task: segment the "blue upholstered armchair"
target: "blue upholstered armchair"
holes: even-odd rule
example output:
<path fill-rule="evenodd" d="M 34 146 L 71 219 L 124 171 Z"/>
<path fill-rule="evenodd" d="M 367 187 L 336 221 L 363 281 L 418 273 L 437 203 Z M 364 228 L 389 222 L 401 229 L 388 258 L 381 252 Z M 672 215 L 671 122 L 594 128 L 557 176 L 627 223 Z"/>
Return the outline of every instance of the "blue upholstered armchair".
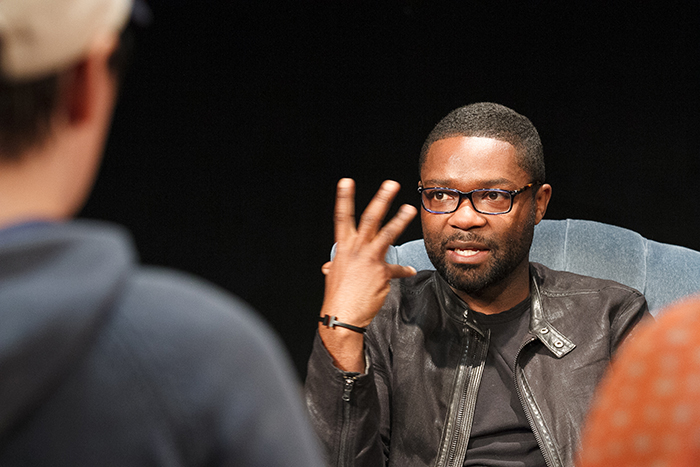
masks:
<path fill-rule="evenodd" d="M 569 219 L 565 220 L 543 220 L 536 228 L 530 256 L 531 261 L 541 263 L 551 268 L 617 281 L 641 291 L 646 297 L 652 314 L 656 316 L 662 307 L 684 296 L 700 292 L 700 252 L 686 248 L 652 241 L 631 230 L 592 221 Z M 388 262 L 414 266 L 417 270 L 434 269 L 426 254 L 422 240 L 415 240 L 399 246 L 391 247 L 387 255 Z"/>

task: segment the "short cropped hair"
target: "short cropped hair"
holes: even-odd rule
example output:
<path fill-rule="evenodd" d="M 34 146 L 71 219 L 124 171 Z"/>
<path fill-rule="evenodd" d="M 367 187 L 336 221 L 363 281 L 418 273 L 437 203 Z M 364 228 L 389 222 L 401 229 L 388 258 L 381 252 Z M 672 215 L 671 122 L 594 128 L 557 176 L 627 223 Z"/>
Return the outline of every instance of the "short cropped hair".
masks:
<path fill-rule="evenodd" d="M 518 155 L 518 165 L 536 181 L 545 183 L 545 168 L 542 144 L 537 130 L 529 119 L 509 108 L 499 104 L 485 102 L 471 104 L 454 110 L 442 119 L 429 134 L 421 149 L 419 165 L 421 171 L 428 152 L 434 142 L 447 138 L 456 136 L 473 137 L 486 137 L 510 143 L 515 147 Z"/>
<path fill-rule="evenodd" d="M 15 81 L 0 75 L 0 161 L 19 161 L 24 153 L 30 148 L 41 145 L 49 136 L 51 129 L 51 120 L 56 108 L 60 95 L 60 80 L 61 72 L 28 81 Z M 121 80 L 130 60 L 133 43 L 133 31 L 127 27 L 121 34 L 119 43 L 109 60 L 109 65 L 117 80 Z"/>

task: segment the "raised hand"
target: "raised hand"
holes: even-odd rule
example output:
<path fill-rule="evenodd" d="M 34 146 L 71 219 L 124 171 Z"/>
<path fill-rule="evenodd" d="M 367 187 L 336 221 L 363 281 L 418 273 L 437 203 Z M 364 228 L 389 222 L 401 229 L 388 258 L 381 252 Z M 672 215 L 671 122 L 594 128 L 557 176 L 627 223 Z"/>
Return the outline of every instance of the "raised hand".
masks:
<path fill-rule="evenodd" d="M 326 278 L 325 293 L 321 316 L 327 315 L 336 317 L 338 321 L 360 327 L 366 327 L 381 308 L 390 289 L 389 280 L 396 278 L 407 277 L 417 273 L 413 268 L 388 264 L 384 259 L 389 246 L 397 239 L 416 214 L 416 209 L 409 205 L 403 205 L 395 216 L 382 227 L 382 222 L 400 188 L 397 182 L 385 181 L 366 208 L 356 227 L 354 201 L 355 191 L 354 180 L 342 179 L 338 182 L 335 212 L 335 225 L 336 255 L 332 262 L 327 263 L 322 267 Z M 334 358 L 336 366 L 347 371 L 364 371 L 363 334 L 341 327 L 329 328 L 320 324 L 319 331 L 326 347 Z"/>

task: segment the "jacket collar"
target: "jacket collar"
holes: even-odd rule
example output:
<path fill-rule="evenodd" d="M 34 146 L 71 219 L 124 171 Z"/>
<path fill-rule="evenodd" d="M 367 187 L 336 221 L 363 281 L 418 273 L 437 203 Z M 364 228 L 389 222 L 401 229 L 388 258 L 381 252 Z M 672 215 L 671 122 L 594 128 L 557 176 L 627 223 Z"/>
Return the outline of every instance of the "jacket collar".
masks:
<path fill-rule="evenodd" d="M 542 303 L 542 299 L 540 291 L 540 286 L 541 278 L 535 268 L 530 265 L 530 276 L 531 284 L 530 288 L 531 304 L 530 332 L 536 336 L 554 355 L 560 358 L 567 354 L 575 348 L 575 344 L 555 328 L 547 318 Z"/>
<path fill-rule="evenodd" d="M 466 324 L 482 336 L 485 337 L 486 333 L 479 325 L 475 319 L 474 314 L 470 312 L 468 306 L 452 289 L 442 276 L 436 271 L 434 271 L 434 276 L 439 305 L 443 313 L 462 325 Z"/>
<path fill-rule="evenodd" d="M 555 328 L 547 318 L 542 303 L 540 288 L 541 278 L 535 268 L 530 265 L 530 295 L 531 299 L 529 331 L 544 344 L 556 357 L 561 358 L 575 348 L 575 344 L 563 334 Z M 487 333 L 480 327 L 464 301 L 456 295 L 449 285 L 436 271 L 434 275 L 438 293 L 440 307 L 445 314 L 460 323 L 465 324 L 483 336 Z"/>

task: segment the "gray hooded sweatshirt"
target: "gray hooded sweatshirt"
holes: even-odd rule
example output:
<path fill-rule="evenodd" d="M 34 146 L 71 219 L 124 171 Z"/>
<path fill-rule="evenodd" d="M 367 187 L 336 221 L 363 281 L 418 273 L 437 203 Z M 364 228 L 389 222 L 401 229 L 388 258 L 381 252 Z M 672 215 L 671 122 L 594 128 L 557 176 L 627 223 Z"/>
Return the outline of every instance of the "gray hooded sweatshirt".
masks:
<path fill-rule="evenodd" d="M 307 424 L 305 410 L 299 398 L 299 382 L 278 339 L 246 304 L 202 281 L 182 273 L 139 266 L 128 234 L 116 226 L 83 221 L 62 224 L 38 223 L 0 230 L 0 465 L 198 466 L 203 465 L 270 466 L 320 466 L 316 441 Z"/>

